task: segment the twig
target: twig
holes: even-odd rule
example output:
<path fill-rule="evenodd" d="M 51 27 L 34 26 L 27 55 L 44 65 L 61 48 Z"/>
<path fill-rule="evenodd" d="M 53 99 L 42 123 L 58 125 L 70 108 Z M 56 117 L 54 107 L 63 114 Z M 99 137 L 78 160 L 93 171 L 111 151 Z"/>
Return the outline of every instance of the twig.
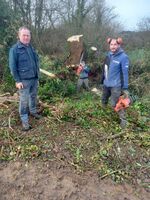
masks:
<path fill-rule="evenodd" d="M 150 166 L 148 166 L 144 168 L 143 166 L 143 169 L 140 170 L 140 172 L 144 172 L 145 170 L 150 169 Z"/>
<path fill-rule="evenodd" d="M 8 93 L 0 95 L 0 103 L 4 104 L 2 103 L 6 102 L 18 102 L 19 101 L 18 94 L 15 93 L 12 97 L 10 94 L 11 93 Z"/>
<path fill-rule="evenodd" d="M 0 97 L 9 96 L 10 96 L 10 93 L 8 92 L 4 94 L 1 94 Z"/>
<path fill-rule="evenodd" d="M 0 141 L 0 145 L 4 145 L 13 144 L 15 143 L 12 141 Z"/>
<path fill-rule="evenodd" d="M 11 114 L 9 116 L 8 120 L 8 124 L 10 129 L 13 130 L 13 128 L 11 126 L 11 118 L 12 114 L 16 111 L 11 112 Z"/>
<path fill-rule="evenodd" d="M 39 99 L 39 104 L 44 107 L 47 108 L 52 108 L 52 106 L 51 106 L 46 103 L 44 103 L 40 100 Z"/>
<path fill-rule="evenodd" d="M 1 147 L 0 156 L 4 155 L 3 154 L 4 148 L 4 146 Z"/>
<path fill-rule="evenodd" d="M 8 106 L 2 103 L 0 103 L 0 106 L 2 106 L 6 108 L 8 108 Z"/>
<path fill-rule="evenodd" d="M 19 100 L 17 99 L 10 99 L 9 97 L 4 99 L 5 98 L 1 99 L 1 96 L 0 99 L 1 103 L 6 102 L 11 102 L 9 103 L 14 102 L 19 102 Z"/>
<path fill-rule="evenodd" d="M 111 139 L 115 139 L 122 136 L 122 134 L 123 136 L 125 132 L 121 132 L 121 133 L 114 135 L 106 137 L 103 137 L 99 139 L 102 140 L 106 140 Z"/>
<path fill-rule="evenodd" d="M 117 172 L 123 170 L 121 169 L 117 170 L 116 170 L 109 173 L 105 174 L 104 175 L 99 178 L 102 179 L 103 179 L 110 175 L 117 173 Z"/>

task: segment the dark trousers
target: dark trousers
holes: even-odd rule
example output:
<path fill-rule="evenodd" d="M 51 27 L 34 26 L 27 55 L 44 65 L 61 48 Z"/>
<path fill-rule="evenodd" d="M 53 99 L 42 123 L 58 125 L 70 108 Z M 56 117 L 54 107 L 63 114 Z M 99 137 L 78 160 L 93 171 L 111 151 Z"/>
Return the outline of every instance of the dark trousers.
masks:
<path fill-rule="evenodd" d="M 111 105 L 114 109 L 116 105 L 121 94 L 121 88 L 119 87 L 109 87 L 103 86 L 102 102 L 102 105 L 105 107 L 108 103 L 109 98 L 110 98 L 111 104 Z M 125 110 L 123 109 L 121 110 L 119 110 L 118 113 L 119 117 L 121 121 L 120 125 L 122 126 L 120 127 L 124 128 L 126 125 L 126 119 Z"/>
<path fill-rule="evenodd" d="M 102 105 L 107 105 L 107 104 L 110 97 L 111 105 L 113 108 L 116 106 L 116 102 L 117 103 L 119 98 L 121 94 L 121 88 L 119 87 L 109 87 L 103 86 L 102 102 Z"/>

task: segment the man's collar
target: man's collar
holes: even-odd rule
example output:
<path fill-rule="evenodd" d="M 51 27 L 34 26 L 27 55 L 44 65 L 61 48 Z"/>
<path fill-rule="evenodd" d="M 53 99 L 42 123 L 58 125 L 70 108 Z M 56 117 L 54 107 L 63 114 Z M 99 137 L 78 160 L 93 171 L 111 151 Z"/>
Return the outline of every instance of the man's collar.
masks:
<path fill-rule="evenodd" d="M 26 45 L 22 43 L 19 41 L 18 42 L 18 48 L 26 47 L 30 46 L 30 44 Z"/>

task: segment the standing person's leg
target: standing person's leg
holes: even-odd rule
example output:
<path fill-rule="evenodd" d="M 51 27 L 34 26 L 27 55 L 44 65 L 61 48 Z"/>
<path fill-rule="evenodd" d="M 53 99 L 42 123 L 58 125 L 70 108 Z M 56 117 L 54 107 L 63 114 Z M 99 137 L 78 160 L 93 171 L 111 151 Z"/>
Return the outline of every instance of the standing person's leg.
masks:
<path fill-rule="evenodd" d="M 121 88 L 119 87 L 115 88 L 114 86 L 112 89 L 111 87 L 111 105 L 114 109 L 116 105 L 121 94 Z"/>
<path fill-rule="evenodd" d="M 118 110 L 118 114 L 120 119 L 120 124 L 121 128 L 125 128 L 127 124 L 126 115 L 125 110 L 123 109 L 119 111 Z"/>
<path fill-rule="evenodd" d="M 111 91 L 109 87 L 103 86 L 102 100 L 102 106 L 105 107 L 106 107 L 106 106 L 108 103 L 109 98 L 111 95 Z"/>
<path fill-rule="evenodd" d="M 112 95 L 111 96 L 111 104 L 113 108 L 115 107 L 121 94 L 121 88 L 112 88 L 111 91 Z M 126 110 L 122 109 L 118 111 L 118 113 L 120 120 L 120 126 L 123 128 L 125 128 L 127 121 L 126 120 L 126 116 L 125 111 Z"/>
<path fill-rule="evenodd" d="M 31 115 L 37 119 L 40 119 L 41 117 L 41 116 L 37 114 L 37 100 L 38 86 L 38 79 L 33 79 L 32 78 L 31 83 L 29 98 L 29 110 Z"/>
<path fill-rule="evenodd" d="M 29 104 L 29 97 L 30 83 L 27 79 L 26 81 L 22 81 L 23 85 L 23 88 L 19 90 L 20 101 L 19 102 L 19 112 L 23 127 L 24 130 L 29 130 L 30 128 L 30 126 L 28 122 L 29 106 L 28 108 Z"/>
<path fill-rule="evenodd" d="M 89 86 L 89 82 L 88 78 L 84 79 L 83 80 L 83 81 L 87 90 L 90 90 Z"/>
<path fill-rule="evenodd" d="M 77 84 L 77 91 L 79 92 L 83 83 L 83 79 L 80 79 L 79 77 Z"/>

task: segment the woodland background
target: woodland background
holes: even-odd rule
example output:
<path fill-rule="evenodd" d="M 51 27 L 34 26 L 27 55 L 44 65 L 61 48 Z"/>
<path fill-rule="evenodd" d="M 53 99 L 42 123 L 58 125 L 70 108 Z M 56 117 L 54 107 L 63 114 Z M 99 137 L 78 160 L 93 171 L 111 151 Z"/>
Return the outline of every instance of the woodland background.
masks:
<path fill-rule="evenodd" d="M 0 55 L 1 53 L 0 72 L 1 81 L 5 84 L 11 82 L 8 67 L 8 53 L 10 46 L 16 42 L 17 38 L 17 32 L 19 27 L 24 25 L 31 29 L 32 35 L 32 41 L 33 45 L 41 56 L 41 62 L 48 66 L 49 70 L 60 70 L 65 68 L 64 63 L 69 53 L 67 38 L 73 35 L 79 34 L 83 34 L 84 44 L 86 50 L 89 54 L 88 61 L 92 68 L 95 62 L 97 68 L 101 68 L 101 64 L 107 49 L 106 38 L 111 37 L 122 36 L 124 43 L 123 47 L 129 56 L 131 64 L 130 69 L 130 79 L 131 77 L 130 87 L 139 95 L 149 95 L 149 90 L 150 82 L 149 84 L 150 60 L 150 52 L 149 48 L 150 44 L 150 18 L 144 18 L 140 20 L 137 26 L 138 28 L 136 32 L 130 31 L 124 31 L 123 25 L 117 22 L 117 15 L 114 13 L 113 8 L 108 7 L 105 0 L 56 0 L 58 1 L 50 0 L 9 0 L 11 1 L 4 0 L 0 0 Z M 90 49 L 91 45 L 97 47 L 99 54 L 97 60 L 94 60 L 90 54 Z M 40 66 L 44 69 L 44 64 Z"/>
<path fill-rule="evenodd" d="M 11 45 L 15 43 L 17 39 L 17 32 L 19 27 L 25 25 L 32 31 L 32 43 L 39 53 L 41 62 L 41 68 L 58 75 L 58 78 L 54 79 L 49 78 L 41 74 L 39 90 L 39 98 L 43 106 L 42 115 L 46 117 L 38 123 L 34 119 L 30 119 L 34 129 L 27 135 L 23 135 L 20 130 L 20 125 L 18 113 L 18 102 L 1 102 L 0 114 L 1 118 L 0 140 L 2 161 L 19 160 L 27 160 L 42 159 L 43 161 L 54 160 L 61 162 L 66 166 L 71 166 L 80 173 L 87 170 L 93 170 L 97 172 L 101 178 L 110 177 L 117 182 L 129 180 L 146 188 L 150 188 L 149 181 L 149 174 L 150 164 L 149 160 L 150 152 L 150 103 L 150 17 L 141 19 L 138 24 L 136 31 L 125 31 L 123 25 L 117 22 L 117 16 L 114 12 L 113 8 L 107 6 L 105 0 L 0 0 L 0 89 L 1 97 L 8 92 L 12 95 L 16 92 L 15 85 L 8 67 L 8 53 Z M 66 68 L 65 63 L 69 53 L 67 38 L 77 34 L 83 34 L 84 46 L 88 55 L 88 63 L 92 70 L 100 75 L 102 64 L 107 49 L 106 38 L 121 36 L 124 42 L 123 47 L 130 59 L 130 70 L 129 91 L 136 97 L 136 101 L 127 111 L 127 116 L 129 125 L 125 133 L 120 129 L 118 118 L 110 108 L 103 110 L 100 103 L 100 97 L 93 95 L 93 93 L 84 91 L 79 94 L 76 91 L 76 84 L 77 78 L 72 69 Z M 99 87 L 99 78 L 90 77 L 90 87 Z M 98 49 L 98 56 L 94 59 L 89 47 L 94 46 Z"/>

